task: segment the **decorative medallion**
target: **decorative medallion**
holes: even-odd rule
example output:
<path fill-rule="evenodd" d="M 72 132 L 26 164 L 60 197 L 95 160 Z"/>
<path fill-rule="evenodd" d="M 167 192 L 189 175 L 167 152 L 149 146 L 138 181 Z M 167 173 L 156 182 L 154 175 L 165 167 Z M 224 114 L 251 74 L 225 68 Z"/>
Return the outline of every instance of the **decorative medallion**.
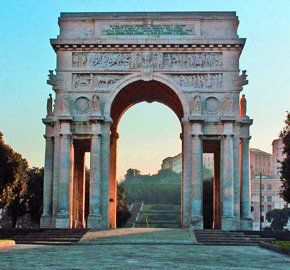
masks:
<path fill-rule="evenodd" d="M 86 97 L 80 97 L 76 99 L 74 103 L 76 111 L 81 114 L 86 113 L 89 111 L 91 106 L 90 103 L 89 99 Z"/>
<path fill-rule="evenodd" d="M 213 97 L 211 97 L 207 98 L 204 102 L 204 108 L 207 113 L 211 114 L 215 114 L 220 110 L 220 106 L 221 106 L 220 102 L 217 98 Z"/>

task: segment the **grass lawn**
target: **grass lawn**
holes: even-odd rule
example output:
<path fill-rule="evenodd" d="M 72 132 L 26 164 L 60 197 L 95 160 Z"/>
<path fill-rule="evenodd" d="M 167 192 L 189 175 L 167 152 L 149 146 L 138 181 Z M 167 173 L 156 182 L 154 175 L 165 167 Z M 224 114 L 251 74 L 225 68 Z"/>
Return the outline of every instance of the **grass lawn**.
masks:
<path fill-rule="evenodd" d="M 138 220 L 135 226 L 138 227 L 146 227 L 146 226 L 145 220 L 146 218 L 150 228 L 180 228 L 181 220 L 181 207 L 180 205 L 170 204 L 145 204 L 143 207 L 142 212 L 139 216 Z M 167 211 L 164 213 L 155 213 L 155 211 Z"/>
<path fill-rule="evenodd" d="M 270 241 L 269 243 L 273 245 L 279 246 L 281 247 L 290 248 L 290 241 Z"/>

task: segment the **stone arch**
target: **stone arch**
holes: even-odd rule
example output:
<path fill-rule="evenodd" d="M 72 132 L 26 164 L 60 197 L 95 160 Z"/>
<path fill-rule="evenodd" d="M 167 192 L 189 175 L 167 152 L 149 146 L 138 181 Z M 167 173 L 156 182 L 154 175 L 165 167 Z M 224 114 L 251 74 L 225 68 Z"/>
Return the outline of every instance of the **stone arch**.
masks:
<path fill-rule="evenodd" d="M 127 78 L 117 86 L 107 100 L 104 111 L 105 119 L 110 120 L 112 123 L 110 129 L 110 148 L 109 183 L 109 226 L 113 228 L 116 227 L 116 183 L 117 145 L 118 135 L 117 130 L 119 121 L 124 113 L 132 106 L 138 103 L 145 101 L 150 103 L 154 101 L 159 102 L 167 106 L 175 113 L 181 124 L 181 130 L 183 130 L 182 122 L 188 118 L 190 112 L 188 103 L 184 95 L 179 88 L 175 85 L 165 76 L 158 74 L 151 79 L 153 80 L 147 81 L 141 80 L 141 76 L 132 75 Z"/>
<path fill-rule="evenodd" d="M 154 74 L 152 80 L 155 81 L 162 83 L 172 90 L 177 96 L 179 98 L 181 105 L 182 103 L 183 115 L 183 119 L 179 119 L 182 120 L 187 120 L 190 114 L 190 107 L 188 102 L 184 94 L 180 88 L 169 78 L 166 76 L 162 74 Z M 139 74 L 131 74 L 123 79 L 111 92 L 110 95 L 106 101 L 104 108 L 104 116 L 106 120 L 112 120 L 111 115 L 111 113 L 112 105 L 115 99 L 119 92 L 125 88 L 128 85 L 134 82 L 142 80 L 141 79 L 141 75 Z"/>

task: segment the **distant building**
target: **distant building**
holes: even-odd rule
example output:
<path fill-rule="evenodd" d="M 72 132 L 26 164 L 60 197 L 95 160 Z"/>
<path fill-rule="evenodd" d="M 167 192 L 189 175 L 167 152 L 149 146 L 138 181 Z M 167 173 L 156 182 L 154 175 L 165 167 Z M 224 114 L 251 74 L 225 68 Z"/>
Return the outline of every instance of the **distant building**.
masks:
<path fill-rule="evenodd" d="M 273 167 L 272 162 L 273 162 L 271 154 L 258 149 L 252 148 L 250 148 L 250 166 L 251 170 L 250 171 L 250 175 L 251 179 L 259 177 L 261 171 L 263 177 L 266 178 L 273 178 Z"/>
<path fill-rule="evenodd" d="M 173 157 L 168 157 L 163 160 L 161 166 L 161 170 L 163 170 L 168 169 L 173 171 L 177 173 L 181 173 L 182 171 L 182 157 L 181 153 Z"/>
<path fill-rule="evenodd" d="M 177 173 L 181 173 L 182 171 L 182 155 L 181 153 L 173 157 L 168 157 L 163 160 L 161 166 L 161 170 L 169 169 Z M 203 156 L 203 165 L 204 167 L 213 171 L 214 167 L 214 158 L 213 154 L 204 153 Z"/>
<path fill-rule="evenodd" d="M 280 179 L 262 179 L 262 197 L 261 195 L 262 201 L 262 228 L 266 227 L 270 227 L 271 223 L 266 220 L 266 213 L 274 209 L 281 209 L 285 207 L 286 203 L 283 199 L 281 199 L 279 195 L 279 191 L 281 184 Z M 251 179 L 251 196 L 252 206 L 255 210 L 252 212 L 253 226 L 253 230 L 259 230 L 260 224 L 260 181 L 257 177 L 257 179 Z"/>
<path fill-rule="evenodd" d="M 274 178 L 280 178 L 280 163 L 277 161 L 282 161 L 284 158 L 283 149 L 284 145 L 282 141 L 282 138 L 277 139 L 273 140 L 272 145 L 272 156 L 273 170 L 273 174 Z"/>
<path fill-rule="evenodd" d="M 203 156 L 203 167 L 204 167 L 213 171 L 214 169 L 214 155 L 211 153 L 204 153 Z"/>

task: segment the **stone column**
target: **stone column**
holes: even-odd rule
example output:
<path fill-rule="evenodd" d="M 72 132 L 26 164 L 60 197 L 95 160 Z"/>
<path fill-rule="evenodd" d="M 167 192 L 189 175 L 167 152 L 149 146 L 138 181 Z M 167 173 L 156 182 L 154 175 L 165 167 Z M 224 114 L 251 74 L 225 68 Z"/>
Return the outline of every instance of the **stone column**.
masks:
<path fill-rule="evenodd" d="M 191 174 L 192 166 L 191 161 L 192 157 L 191 150 L 191 123 L 189 122 L 183 122 L 182 133 L 183 138 L 182 141 L 183 163 L 183 168 L 182 187 L 181 192 L 182 190 L 182 222 L 183 228 L 188 228 L 190 224 L 190 219 L 191 199 L 191 195 L 190 191 L 191 185 Z"/>
<path fill-rule="evenodd" d="M 71 172 L 71 161 L 72 163 L 71 156 L 71 134 L 61 134 L 60 145 L 60 157 L 59 180 L 59 210 L 56 221 L 56 228 L 70 228 L 70 198 Z"/>
<path fill-rule="evenodd" d="M 233 162 L 233 140 L 232 135 L 224 135 L 223 146 L 223 157 L 222 155 L 223 161 L 223 205 L 222 226 L 222 230 L 231 230 L 235 229 L 234 214 L 234 185 Z"/>
<path fill-rule="evenodd" d="M 202 156 L 203 152 L 202 147 L 202 140 L 200 135 L 192 134 L 192 163 L 191 186 L 191 225 L 193 229 L 203 229 L 203 212 L 202 208 L 203 200 L 203 193 L 202 170 Z"/>
<path fill-rule="evenodd" d="M 51 226 L 52 210 L 52 202 L 53 174 L 53 162 L 54 148 L 54 144 L 53 137 L 49 136 L 45 136 L 46 140 L 45 159 L 44 181 L 43 202 L 43 213 L 41 219 L 41 225 L 40 223 L 41 228 L 50 228 Z"/>
<path fill-rule="evenodd" d="M 102 153 L 101 160 L 101 170 L 102 174 L 101 185 L 101 212 L 102 218 L 101 225 L 104 229 L 109 227 L 109 180 L 110 176 L 109 172 L 110 168 L 110 130 L 111 122 L 105 122 L 102 126 L 102 144 L 101 149 Z"/>
<path fill-rule="evenodd" d="M 54 155 L 53 174 L 53 202 L 52 209 L 53 223 L 54 223 L 53 227 L 55 227 L 55 223 L 56 217 L 58 213 L 59 209 L 59 175 L 60 155 L 60 136 L 56 131 L 54 138 Z"/>
<path fill-rule="evenodd" d="M 252 230 L 251 208 L 250 184 L 249 169 L 249 141 L 251 137 L 250 136 L 248 137 L 243 137 L 241 140 L 241 229 L 244 230 Z"/>
<path fill-rule="evenodd" d="M 240 139 L 239 132 L 235 132 L 236 134 L 234 135 L 233 142 L 233 151 L 234 171 L 234 213 L 236 224 L 236 229 L 239 230 L 240 228 L 240 187 L 241 183 L 240 178 Z"/>
<path fill-rule="evenodd" d="M 91 144 L 90 167 L 90 213 L 88 219 L 88 228 L 100 228 L 101 214 L 101 159 L 101 134 L 93 134 L 91 140 Z"/>
<path fill-rule="evenodd" d="M 109 194 L 109 227 L 112 228 L 116 228 L 117 224 L 116 223 L 117 194 L 117 182 L 116 177 L 117 147 L 117 141 L 119 137 L 119 134 L 114 131 L 114 132 L 111 133 L 110 152 L 110 173 Z"/>
<path fill-rule="evenodd" d="M 85 153 L 81 146 L 75 144 L 74 151 L 74 165 L 73 188 L 73 199 L 72 197 L 73 203 L 72 202 L 73 207 L 73 228 L 85 228 L 85 173 Z"/>

